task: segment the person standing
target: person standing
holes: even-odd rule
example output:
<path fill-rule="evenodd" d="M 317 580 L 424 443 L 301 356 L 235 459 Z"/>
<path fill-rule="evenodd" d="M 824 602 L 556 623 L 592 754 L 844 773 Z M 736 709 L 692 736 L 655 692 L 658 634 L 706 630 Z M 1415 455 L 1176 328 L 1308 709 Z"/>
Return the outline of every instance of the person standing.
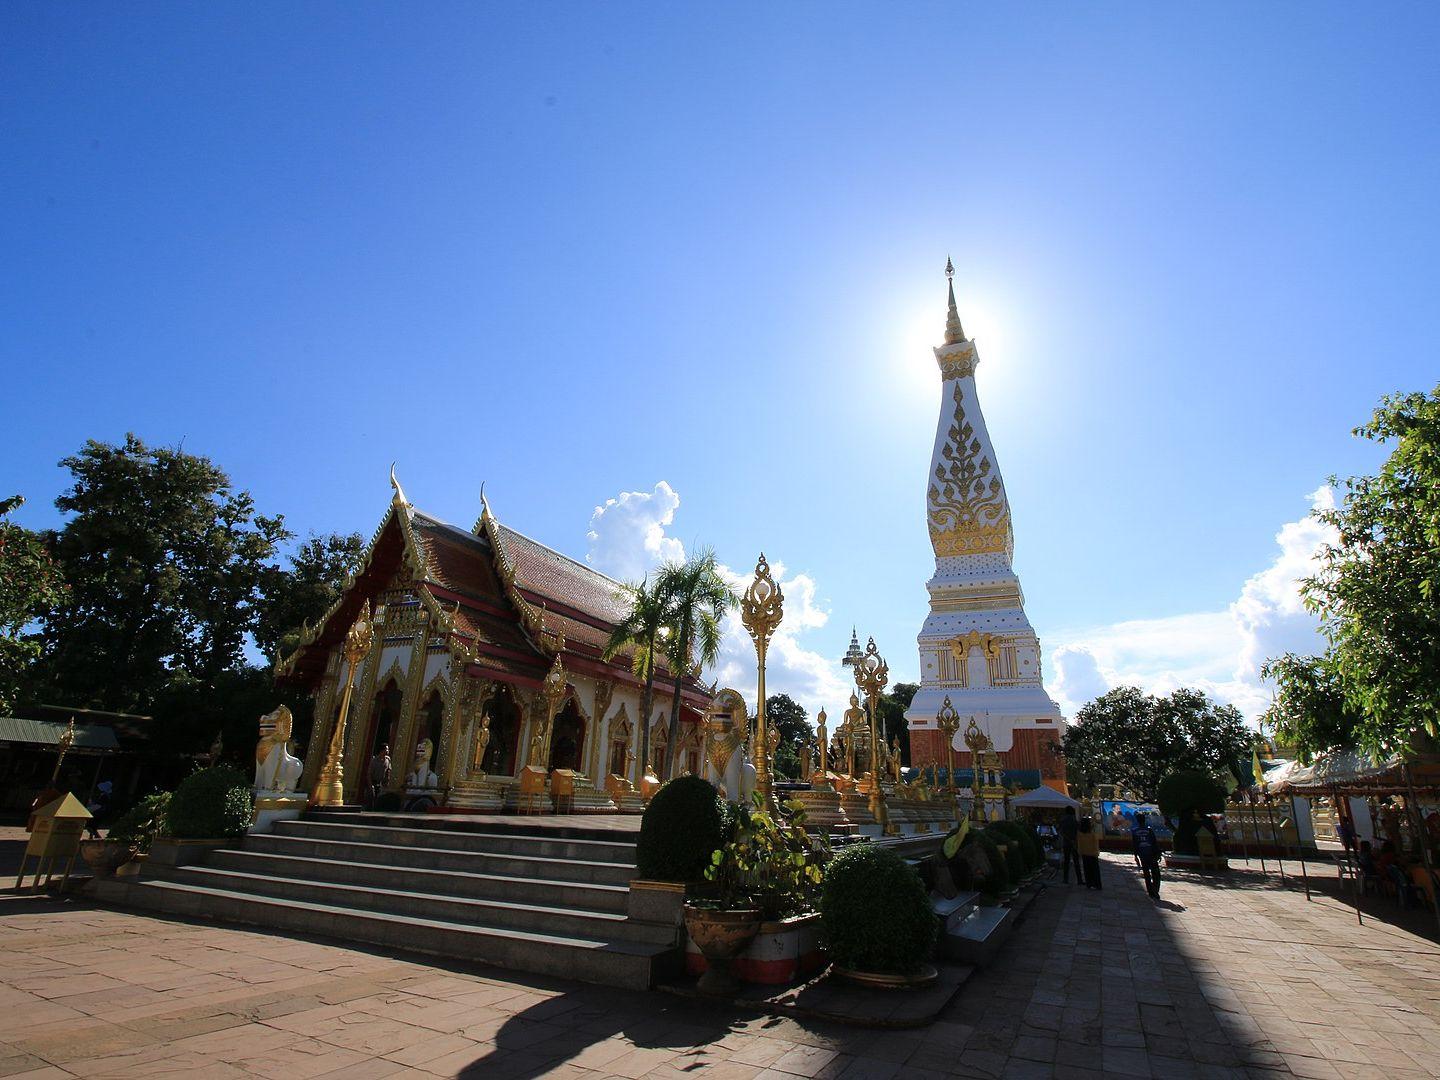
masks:
<path fill-rule="evenodd" d="M 1090 817 L 1086 816 L 1079 822 L 1076 840 L 1076 847 L 1080 857 L 1083 870 L 1083 881 L 1087 889 L 1101 890 L 1102 886 L 1100 875 L 1100 833 L 1093 823 Z"/>
<path fill-rule="evenodd" d="M 1084 875 L 1076 845 L 1076 841 L 1078 829 L 1075 808 L 1067 805 L 1062 815 L 1059 827 L 1062 852 L 1062 881 L 1068 884 L 1071 865 L 1074 865 L 1078 884 L 1085 884 Z"/>
<path fill-rule="evenodd" d="M 1134 855 L 1142 870 L 1145 880 L 1146 890 L 1152 899 L 1158 900 L 1160 896 L 1160 845 L 1154 829 L 1148 824 L 1144 813 L 1136 813 L 1134 820 L 1135 824 L 1131 831 L 1132 844 Z"/>
<path fill-rule="evenodd" d="M 393 770 L 388 743 L 384 744 L 371 760 L 369 767 L 368 783 L 370 808 L 374 808 L 381 794 L 385 792 L 392 778 Z"/>

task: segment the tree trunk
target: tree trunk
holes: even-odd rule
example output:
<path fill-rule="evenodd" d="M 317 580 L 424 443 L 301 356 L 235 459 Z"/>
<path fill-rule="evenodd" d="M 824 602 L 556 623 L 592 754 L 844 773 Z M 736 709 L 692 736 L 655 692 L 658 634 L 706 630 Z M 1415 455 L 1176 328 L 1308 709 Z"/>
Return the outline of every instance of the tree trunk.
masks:
<path fill-rule="evenodd" d="M 647 646 L 647 669 L 646 680 L 641 700 L 640 733 L 640 769 L 639 778 L 643 778 L 645 766 L 649 763 L 650 747 L 650 714 L 653 704 L 653 690 L 655 666 L 654 644 L 655 631 L 652 627 Z"/>
<path fill-rule="evenodd" d="M 674 777 L 674 765 L 677 755 L 677 747 L 679 731 L 679 714 L 681 699 L 681 683 L 684 673 L 672 668 L 672 675 L 675 681 L 672 702 L 672 708 L 665 751 L 664 775 L 668 780 Z M 689 657 L 689 638 L 694 629 L 687 614 L 677 635 L 679 645 L 683 647 L 682 656 Z"/>

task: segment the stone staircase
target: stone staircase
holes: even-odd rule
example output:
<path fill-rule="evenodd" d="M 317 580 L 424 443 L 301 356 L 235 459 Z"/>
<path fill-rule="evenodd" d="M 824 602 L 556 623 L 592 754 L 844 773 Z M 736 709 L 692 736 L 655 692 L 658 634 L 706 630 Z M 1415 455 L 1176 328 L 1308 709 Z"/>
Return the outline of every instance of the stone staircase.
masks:
<path fill-rule="evenodd" d="M 328 812 L 277 823 L 273 833 L 248 835 L 236 847 L 215 851 L 192 866 L 157 866 L 148 861 L 140 878 L 96 879 L 90 892 L 99 901 L 160 912 L 294 931 L 619 986 L 642 989 L 678 968 L 681 960 L 676 928 L 627 918 L 628 883 L 635 873 L 635 833 L 532 821 L 510 821 Z"/>

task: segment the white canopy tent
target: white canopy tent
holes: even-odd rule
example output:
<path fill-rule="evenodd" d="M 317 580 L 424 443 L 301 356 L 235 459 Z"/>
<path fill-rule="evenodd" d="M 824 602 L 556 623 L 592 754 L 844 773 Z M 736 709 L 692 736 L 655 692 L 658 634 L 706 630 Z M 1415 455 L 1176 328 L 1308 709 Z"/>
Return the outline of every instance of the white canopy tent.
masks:
<path fill-rule="evenodd" d="M 1009 799 L 1009 807 L 1017 809 L 1061 809 L 1069 807 L 1079 810 L 1082 804 L 1050 787 L 1042 785 L 1023 794 Z"/>

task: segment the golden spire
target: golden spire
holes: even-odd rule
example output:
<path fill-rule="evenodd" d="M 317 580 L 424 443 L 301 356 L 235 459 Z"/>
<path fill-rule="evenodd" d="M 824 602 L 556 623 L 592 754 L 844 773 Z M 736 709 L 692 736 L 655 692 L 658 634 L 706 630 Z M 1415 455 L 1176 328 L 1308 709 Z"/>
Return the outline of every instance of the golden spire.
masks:
<path fill-rule="evenodd" d="M 961 343 L 966 340 L 958 313 L 953 286 L 954 267 L 951 259 L 947 257 L 947 263 L 945 271 L 948 285 L 948 308 L 944 343 L 948 345 Z"/>

